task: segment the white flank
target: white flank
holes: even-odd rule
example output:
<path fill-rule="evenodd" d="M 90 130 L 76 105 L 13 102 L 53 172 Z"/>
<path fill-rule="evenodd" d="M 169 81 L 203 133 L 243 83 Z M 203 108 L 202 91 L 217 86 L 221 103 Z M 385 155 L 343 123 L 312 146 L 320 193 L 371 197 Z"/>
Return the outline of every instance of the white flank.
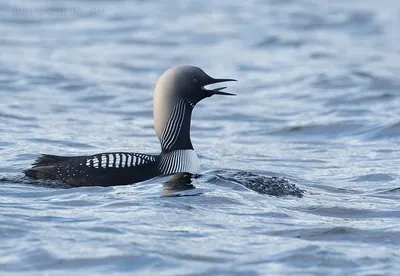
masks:
<path fill-rule="evenodd" d="M 115 162 L 115 167 L 118 168 L 119 168 L 120 158 L 119 154 L 116 154 L 115 156 L 116 160 L 115 158 L 116 161 Z"/>
<path fill-rule="evenodd" d="M 113 154 L 109 154 L 109 160 L 108 167 L 113 167 L 114 159 L 114 155 Z"/>
<path fill-rule="evenodd" d="M 93 160 L 93 165 L 95 168 L 99 168 L 99 159 L 96 157 L 94 157 Z"/>
<path fill-rule="evenodd" d="M 126 154 L 122 153 L 121 156 L 122 160 L 121 158 L 122 162 L 121 160 L 121 167 L 125 167 L 126 166 L 126 162 L 127 158 Z"/>
<path fill-rule="evenodd" d="M 130 167 L 131 165 L 132 160 L 132 156 L 133 155 L 129 154 L 127 156 L 127 166 Z"/>
<path fill-rule="evenodd" d="M 102 155 L 101 158 L 101 164 L 102 168 L 106 168 L 107 166 L 107 156 L 106 155 Z"/>

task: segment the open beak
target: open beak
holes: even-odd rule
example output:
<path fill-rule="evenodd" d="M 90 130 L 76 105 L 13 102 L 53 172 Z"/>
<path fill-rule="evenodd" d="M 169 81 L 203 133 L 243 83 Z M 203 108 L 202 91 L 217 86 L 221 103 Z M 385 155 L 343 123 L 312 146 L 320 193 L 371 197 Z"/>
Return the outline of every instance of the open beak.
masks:
<path fill-rule="evenodd" d="M 207 90 L 209 89 L 202 88 L 210 94 L 210 96 L 215 95 L 228 95 L 235 96 L 236 94 L 220 91 L 226 88 L 228 87 L 221 87 L 213 89 Z M 207 85 L 216 83 L 232 81 L 238 81 L 234 79 L 218 79 L 210 78 L 210 79 L 207 84 Z"/>

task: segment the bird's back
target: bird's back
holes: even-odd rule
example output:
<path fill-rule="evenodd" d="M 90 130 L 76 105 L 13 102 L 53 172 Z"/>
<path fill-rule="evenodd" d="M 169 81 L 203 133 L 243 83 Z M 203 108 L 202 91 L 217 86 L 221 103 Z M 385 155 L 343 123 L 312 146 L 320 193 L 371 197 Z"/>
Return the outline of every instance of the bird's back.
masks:
<path fill-rule="evenodd" d="M 123 185 L 130 184 L 146 180 L 160 175 L 159 165 L 160 159 L 158 155 L 151 155 L 138 153 L 116 152 L 110 153 L 103 153 L 87 156 L 68 157 L 52 155 L 41 155 L 36 161 L 31 168 L 25 171 L 26 176 L 36 179 L 46 179 L 59 180 L 70 186 L 104 186 Z"/>

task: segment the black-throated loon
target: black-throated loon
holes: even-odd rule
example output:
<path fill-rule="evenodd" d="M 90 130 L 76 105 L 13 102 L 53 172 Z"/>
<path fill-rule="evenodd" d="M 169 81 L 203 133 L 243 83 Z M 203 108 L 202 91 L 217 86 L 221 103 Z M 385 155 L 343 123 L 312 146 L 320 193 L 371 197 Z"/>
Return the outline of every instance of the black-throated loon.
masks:
<path fill-rule="evenodd" d="M 70 186 L 106 186 L 131 184 L 149 179 L 157 176 L 183 172 L 194 173 L 200 173 L 200 164 L 196 153 L 193 148 L 190 137 L 191 114 L 194 106 L 203 99 L 215 95 L 236 95 L 222 91 L 225 87 L 207 90 L 204 86 L 220 82 L 237 81 L 233 79 L 215 79 L 209 76 L 200 68 L 186 65 L 170 68 L 159 78 L 154 91 L 154 99 L 153 114 L 155 131 L 160 141 L 162 152 L 158 155 L 152 155 L 139 153 L 123 152 L 100 153 L 96 155 L 68 157 L 43 154 L 37 159 L 31 168 L 24 171 L 27 176 L 37 179 L 46 179 L 59 180 Z"/>

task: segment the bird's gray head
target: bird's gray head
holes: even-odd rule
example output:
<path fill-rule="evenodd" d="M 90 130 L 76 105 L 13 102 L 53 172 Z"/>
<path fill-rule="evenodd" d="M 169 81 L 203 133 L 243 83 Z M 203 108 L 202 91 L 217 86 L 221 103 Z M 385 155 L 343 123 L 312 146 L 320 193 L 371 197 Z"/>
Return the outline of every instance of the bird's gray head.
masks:
<path fill-rule="evenodd" d="M 171 68 L 166 71 L 159 79 L 156 85 L 154 93 L 154 108 L 153 113 L 156 133 L 161 142 L 163 151 L 168 151 L 176 149 L 193 149 L 192 145 L 190 141 L 190 124 L 192 109 L 198 102 L 205 98 L 215 95 L 236 95 L 221 91 L 227 87 L 223 87 L 212 89 L 206 89 L 205 86 L 216 83 L 236 80 L 232 79 L 215 79 L 207 75 L 202 69 L 192 66 L 186 65 Z"/>

